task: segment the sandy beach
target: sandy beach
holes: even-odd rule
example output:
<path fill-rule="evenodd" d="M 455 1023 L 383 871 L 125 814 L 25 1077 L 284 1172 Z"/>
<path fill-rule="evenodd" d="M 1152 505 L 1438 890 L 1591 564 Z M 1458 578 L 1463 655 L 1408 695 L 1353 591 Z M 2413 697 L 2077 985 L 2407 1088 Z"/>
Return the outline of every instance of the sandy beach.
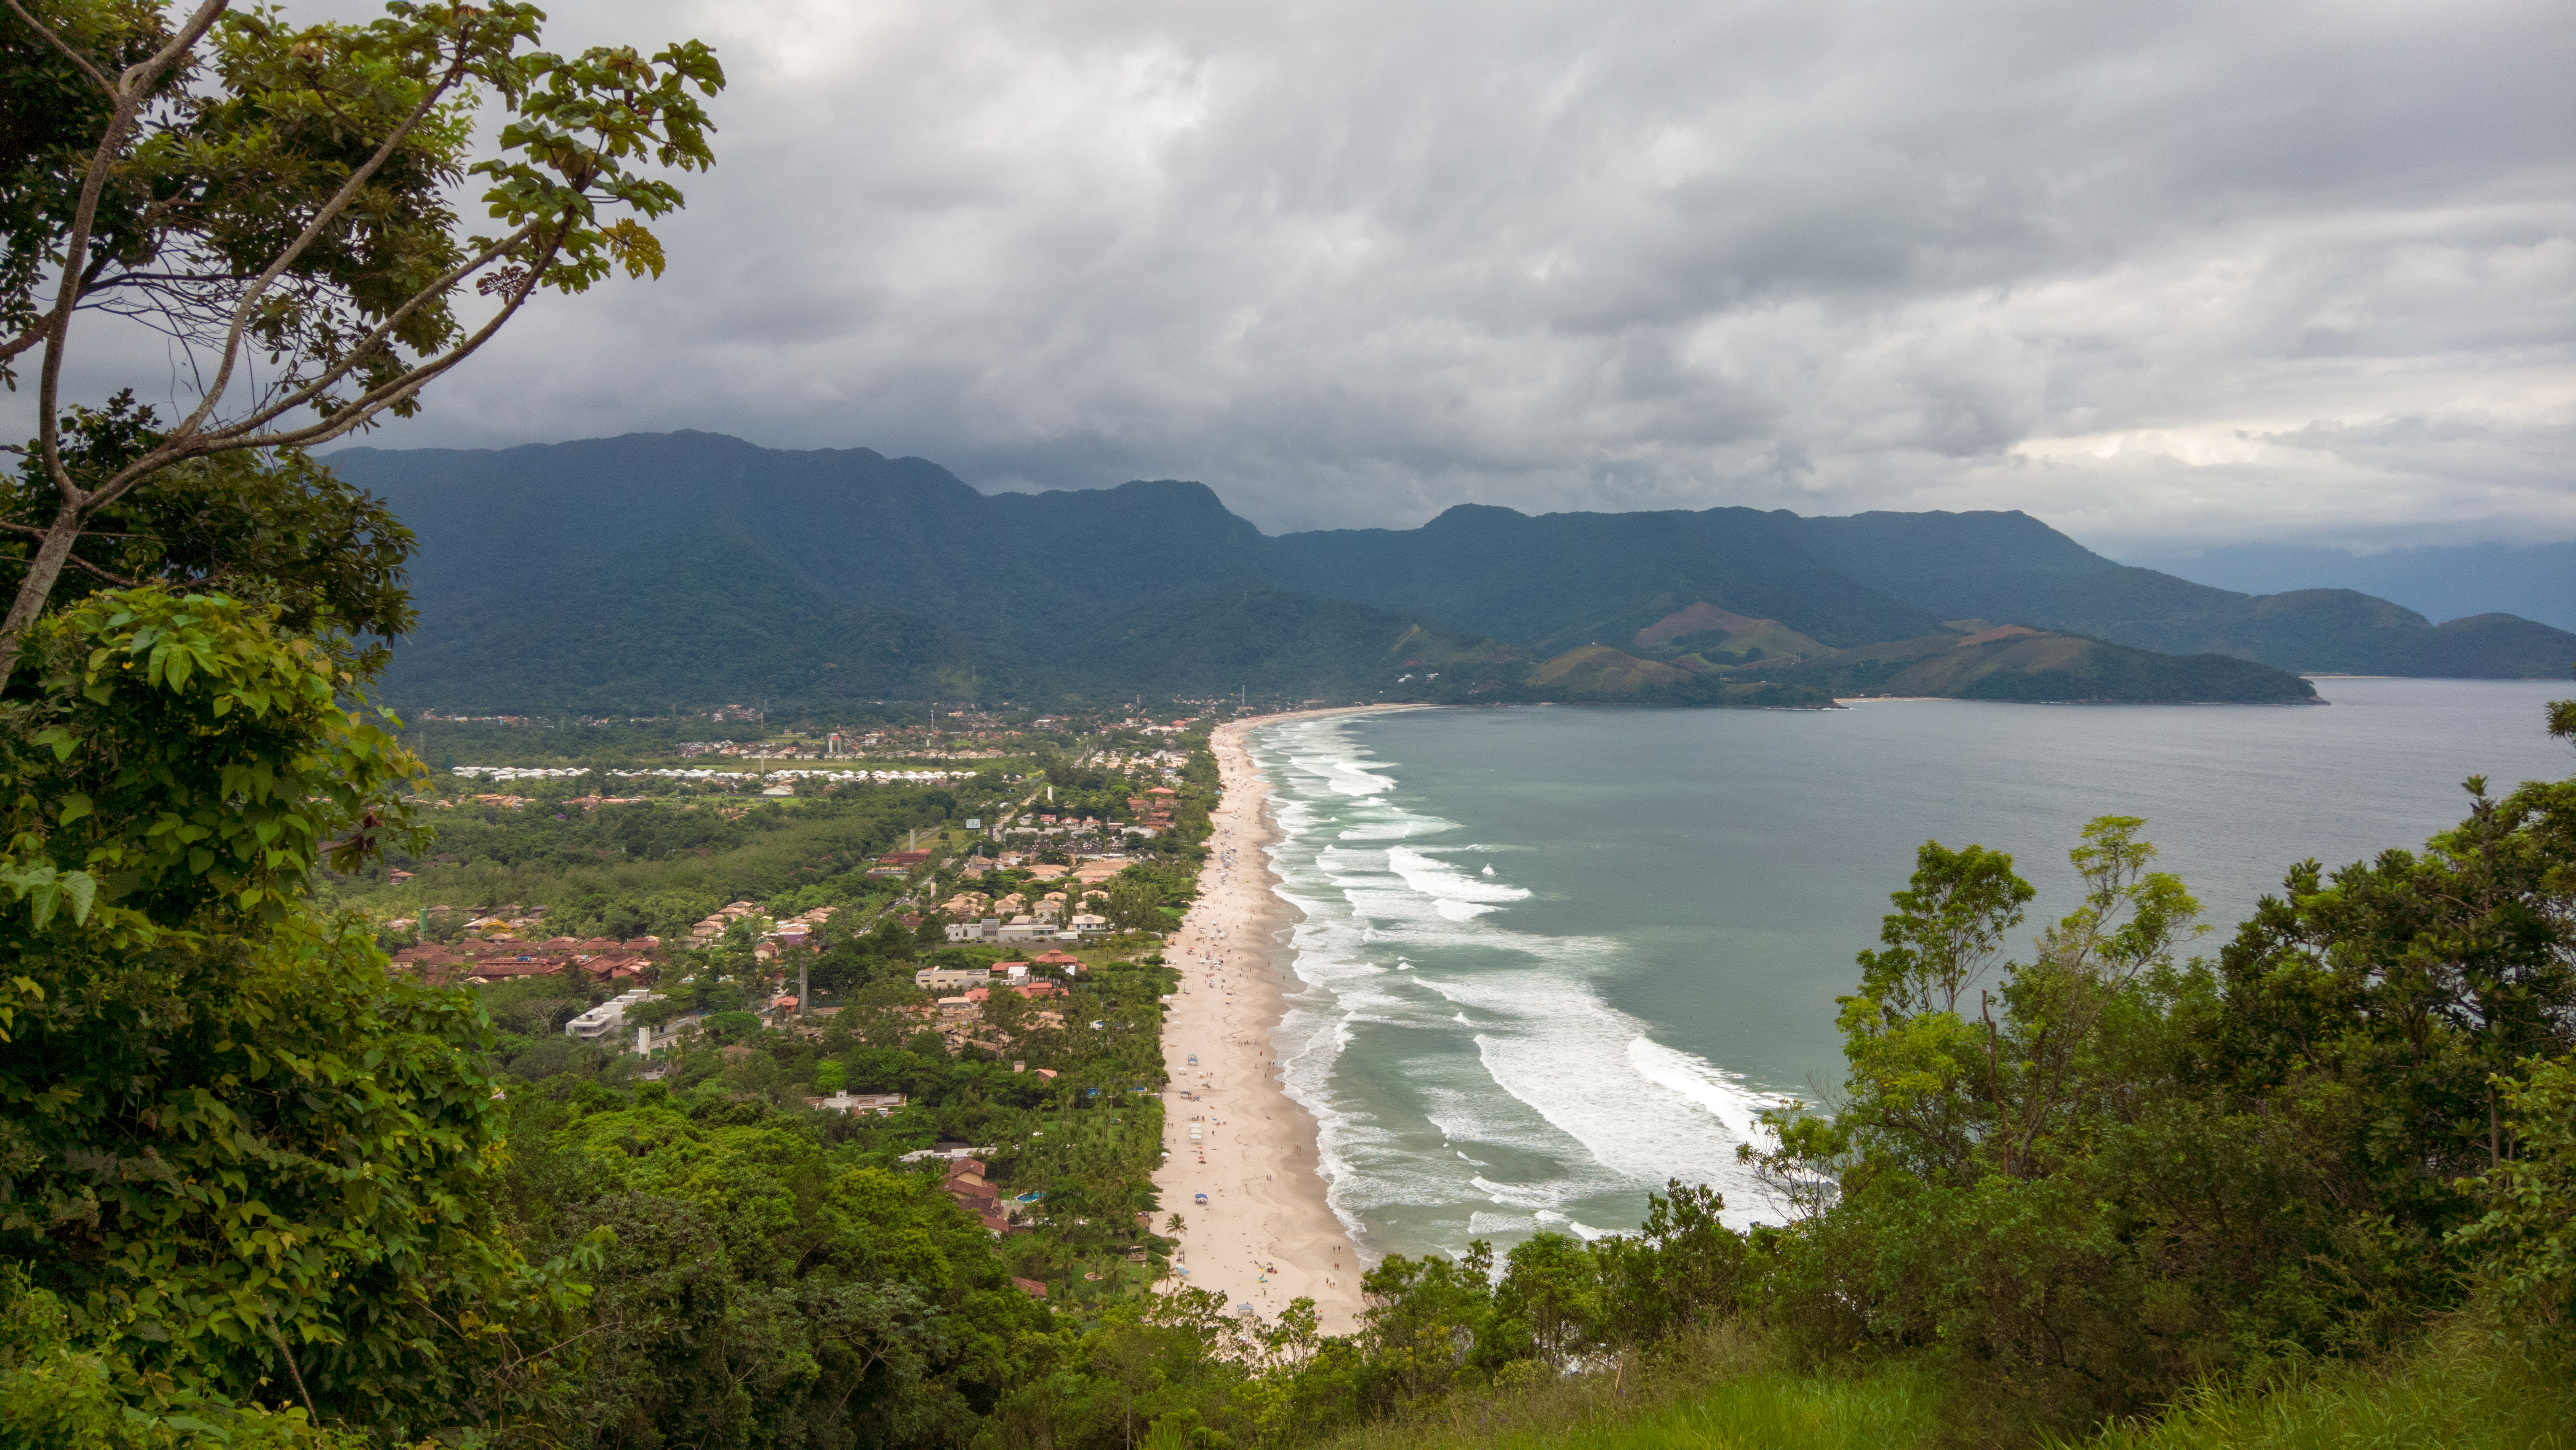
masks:
<path fill-rule="evenodd" d="M 1221 725 L 1211 736 L 1224 787 L 1195 906 L 1166 945 L 1166 957 L 1184 976 L 1166 1019 L 1165 1163 L 1155 1177 L 1164 1216 L 1179 1214 L 1185 1224 L 1168 1286 L 1214 1290 L 1272 1320 L 1296 1298 L 1313 1298 L 1324 1333 L 1354 1330 L 1362 1303 L 1357 1280 L 1364 1265 L 1330 1206 L 1318 1168 L 1316 1125 L 1282 1089 L 1271 1033 L 1284 1014 L 1282 965 L 1294 912 L 1276 893 L 1264 848 L 1274 837 L 1268 782 L 1258 775 L 1241 738 L 1247 729 L 1294 716 L 1276 715 Z"/>

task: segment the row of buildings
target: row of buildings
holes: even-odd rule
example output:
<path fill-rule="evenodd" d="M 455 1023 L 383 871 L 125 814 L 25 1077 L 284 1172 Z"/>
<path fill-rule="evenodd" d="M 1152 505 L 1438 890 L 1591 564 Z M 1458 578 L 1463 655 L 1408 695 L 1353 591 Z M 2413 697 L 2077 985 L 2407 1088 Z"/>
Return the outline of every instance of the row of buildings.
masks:
<path fill-rule="evenodd" d="M 1042 918 L 1031 912 L 1004 919 L 998 916 L 949 923 L 944 929 L 947 941 L 957 944 L 1023 945 L 1045 942 L 1076 944 L 1097 939 L 1110 931 L 1107 919 L 1088 913 L 1077 913 L 1061 922 Z"/>
<path fill-rule="evenodd" d="M 762 931 L 758 949 L 765 949 L 763 960 L 780 952 L 819 944 L 824 926 L 840 908 L 827 904 L 770 925 Z M 750 901 L 735 901 L 720 908 L 692 926 L 689 945 L 700 948 L 721 940 L 737 922 L 768 923 L 766 909 Z"/>
<path fill-rule="evenodd" d="M 558 937 L 542 941 L 466 939 L 451 943 L 421 943 L 393 953 L 394 967 L 435 983 L 466 982 L 481 985 L 520 978 L 560 974 L 590 982 L 611 982 L 637 978 L 660 961 L 660 939 L 645 937 L 622 942 L 604 938 L 582 939 Z"/>

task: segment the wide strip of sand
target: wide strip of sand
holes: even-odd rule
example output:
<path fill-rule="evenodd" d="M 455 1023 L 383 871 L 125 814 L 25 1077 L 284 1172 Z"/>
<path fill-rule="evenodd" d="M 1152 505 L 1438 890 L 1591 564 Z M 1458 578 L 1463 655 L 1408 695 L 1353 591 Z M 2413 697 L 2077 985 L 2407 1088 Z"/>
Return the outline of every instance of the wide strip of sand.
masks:
<path fill-rule="evenodd" d="M 1220 725 L 1211 736 L 1223 790 L 1194 907 L 1165 944 L 1165 957 L 1183 976 L 1165 1019 L 1164 1050 L 1171 1086 L 1165 1091 L 1165 1159 L 1155 1178 L 1163 1215 L 1182 1219 L 1174 1274 L 1163 1287 L 1214 1290 L 1272 1320 L 1300 1296 L 1314 1300 L 1324 1333 L 1348 1333 L 1358 1326 L 1362 1262 L 1325 1196 L 1314 1119 L 1284 1092 L 1271 1033 L 1283 1017 L 1287 933 L 1298 916 L 1279 895 L 1264 847 L 1276 839 L 1268 781 L 1258 774 L 1241 737 L 1248 728 L 1296 716 L 1274 715 Z"/>

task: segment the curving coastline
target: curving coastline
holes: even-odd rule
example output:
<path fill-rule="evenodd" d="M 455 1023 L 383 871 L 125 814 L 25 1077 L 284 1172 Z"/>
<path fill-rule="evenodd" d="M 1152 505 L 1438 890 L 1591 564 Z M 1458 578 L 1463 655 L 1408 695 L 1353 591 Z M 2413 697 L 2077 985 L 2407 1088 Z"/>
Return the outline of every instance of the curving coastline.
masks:
<path fill-rule="evenodd" d="M 1242 739 L 1247 730 L 1267 723 L 1397 706 L 1296 712 L 1225 723 L 1211 734 L 1222 790 L 1195 905 L 1166 943 L 1166 960 L 1182 970 L 1183 980 L 1164 1021 L 1164 1052 L 1171 1085 L 1165 1092 L 1164 1163 L 1154 1176 L 1164 1217 L 1179 1215 L 1185 1224 L 1167 1288 L 1210 1289 L 1273 1320 L 1297 1297 L 1313 1298 L 1324 1333 L 1347 1333 L 1357 1327 L 1363 1260 L 1329 1204 L 1318 1164 L 1318 1125 L 1282 1088 L 1272 1034 L 1286 1012 L 1283 988 L 1293 955 L 1286 938 L 1298 915 L 1279 895 L 1265 849 L 1276 839 L 1268 781 L 1258 774 Z"/>

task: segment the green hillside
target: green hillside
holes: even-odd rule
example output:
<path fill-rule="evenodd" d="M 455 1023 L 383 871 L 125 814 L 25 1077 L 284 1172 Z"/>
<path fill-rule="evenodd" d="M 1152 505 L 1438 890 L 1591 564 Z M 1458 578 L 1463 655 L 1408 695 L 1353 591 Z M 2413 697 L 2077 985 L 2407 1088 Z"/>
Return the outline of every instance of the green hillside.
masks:
<path fill-rule="evenodd" d="M 983 495 L 935 464 L 857 449 L 791 452 L 685 431 L 490 451 L 346 449 L 329 460 L 342 477 L 383 497 L 419 538 L 409 583 L 420 614 L 383 684 L 389 700 L 456 711 L 660 711 L 730 702 L 1262 691 L 1276 698 L 1585 698 L 1752 704 L 1888 688 L 1894 655 L 1822 656 L 1932 638 L 1967 617 L 2099 641 L 2063 659 L 2040 647 L 1990 651 L 2001 663 L 1917 673 L 1905 691 L 2003 698 L 2290 699 L 2277 670 L 2500 677 L 2555 674 L 2576 660 L 2576 636 L 2506 614 L 2435 624 L 2390 602 L 2335 589 L 2249 597 L 2110 562 L 2022 513 L 1880 513 L 1817 519 L 1745 509 L 1532 516 L 1462 505 L 1413 530 L 1324 531 L 1266 538 L 1196 482 L 1136 482 L 1105 490 Z"/>
<path fill-rule="evenodd" d="M 1776 671 L 1782 680 L 1818 686 L 1840 695 L 1934 696 L 1964 699 L 2035 702 L 2189 702 L 2267 704 L 2315 703 L 2315 687 L 2296 675 L 2259 663 L 2222 655 L 2168 656 L 2071 635 L 2004 626 L 1968 635 L 1943 634 L 1839 652 Z"/>
<path fill-rule="evenodd" d="M 1266 541 L 1265 560 L 1287 586 L 1413 612 L 1459 628 L 1519 642 L 1549 655 L 1593 643 L 1619 643 L 1697 601 L 1746 618 L 1777 620 L 1840 648 L 1921 633 L 1938 625 L 1937 615 L 1900 601 L 1818 558 L 1800 540 L 1803 521 L 1793 514 L 1733 508 L 1693 512 L 1523 515 L 1502 507 L 1458 506 L 1411 531 L 1355 530 L 1294 534 Z"/>
<path fill-rule="evenodd" d="M 490 584 L 490 603 L 463 607 L 439 595 L 444 607 L 423 609 L 420 627 L 398 647 L 382 688 L 386 698 L 470 715 L 537 709 L 652 714 L 729 702 L 869 697 L 964 698 L 986 685 L 1006 691 L 1018 680 L 992 677 L 972 640 L 914 614 L 842 603 L 776 565 L 759 547 L 728 530 L 610 560 Z"/>
<path fill-rule="evenodd" d="M 1268 589 L 1173 599 L 1135 607 L 1063 641 L 1063 651 L 1030 672 L 1035 681 L 1061 694 L 1098 697 L 1138 691 L 1202 698 L 1244 691 L 1267 698 L 1423 699 L 1436 689 L 1427 677 L 1449 667 L 1484 665 L 1514 676 L 1527 668 L 1528 652 L 1489 639 L 1460 635 L 1416 619 L 1346 601 Z"/>
<path fill-rule="evenodd" d="M 596 572 L 625 587 L 651 579 L 671 555 L 731 536 L 758 550 L 764 568 L 796 577 L 824 599 L 920 615 L 979 642 L 1045 650 L 1065 623 L 1093 620 L 1148 600 L 1213 593 L 1230 586 L 1274 587 L 1256 558 L 1261 536 L 1199 483 L 1138 482 L 1107 490 L 985 496 L 925 459 L 889 459 L 870 450 L 773 451 L 725 436 L 682 431 L 499 450 L 345 450 L 329 456 L 337 473 L 386 499 L 421 540 L 411 579 L 424 613 L 481 609 L 541 573 Z"/>
<path fill-rule="evenodd" d="M 2116 565 L 2022 513 L 1878 513 L 1803 521 L 1816 556 L 1946 618 L 1972 616 L 2085 634 L 2132 647 L 2175 654 L 2226 653 L 2297 671 L 2492 678 L 2557 678 L 2576 662 L 2576 635 L 2510 615 L 2482 615 L 2437 626 L 2410 609 L 2352 590 L 2313 589 L 2258 596 L 2207 587 L 2152 570 Z"/>
<path fill-rule="evenodd" d="M 1921 636 L 1945 620 L 1971 616 L 2081 634 L 2128 647 L 2180 655 L 2223 653 L 2295 671 L 2466 677 L 2556 677 L 2576 661 L 2576 635 L 2509 615 L 2485 615 L 2437 626 L 2409 609 L 2349 590 L 2307 590 L 2267 596 L 2243 595 L 2112 562 L 2022 513 L 1873 513 L 1829 519 L 1725 508 L 1696 512 L 1521 515 L 1505 508 L 1455 507 L 1415 531 L 1322 531 L 1269 540 L 1270 567 L 1292 586 L 1408 610 L 1554 653 L 1577 645 L 1642 638 L 1674 613 L 1703 605 L 1726 616 L 1770 620 L 1836 649 Z"/>
<path fill-rule="evenodd" d="M 1696 602 L 1638 631 L 1629 647 L 1652 658 L 1670 658 L 1687 668 L 1704 669 L 1720 663 L 1730 665 L 1783 657 L 1809 657 L 1829 652 L 1829 647 L 1775 620 L 1749 618 L 1719 609 L 1704 602 Z"/>

